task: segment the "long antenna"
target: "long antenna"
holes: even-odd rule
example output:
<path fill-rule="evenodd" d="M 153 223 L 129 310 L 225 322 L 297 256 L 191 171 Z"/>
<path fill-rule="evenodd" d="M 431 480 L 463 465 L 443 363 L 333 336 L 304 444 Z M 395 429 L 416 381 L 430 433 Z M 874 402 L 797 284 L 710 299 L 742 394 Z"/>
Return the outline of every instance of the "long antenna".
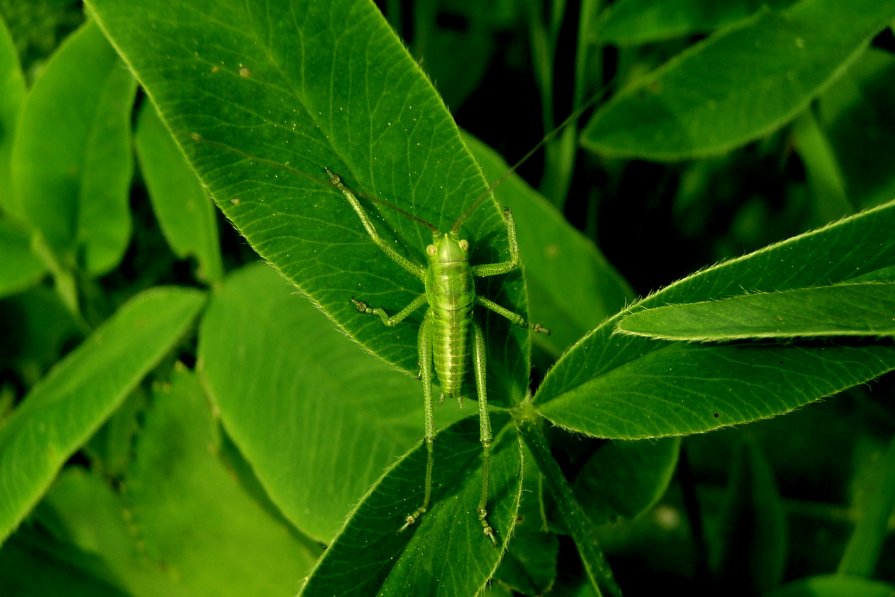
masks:
<path fill-rule="evenodd" d="M 584 112 L 598 103 L 607 93 L 613 81 L 611 80 L 549 132 L 522 157 L 518 160 L 502 175 L 490 184 L 487 190 L 474 201 L 460 216 L 451 227 L 451 233 L 458 233 L 460 225 L 476 210 L 483 201 L 493 194 L 494 190 L 511 176 L 517 169 L 550 141 L 567 126 L 581 117 Z"/>

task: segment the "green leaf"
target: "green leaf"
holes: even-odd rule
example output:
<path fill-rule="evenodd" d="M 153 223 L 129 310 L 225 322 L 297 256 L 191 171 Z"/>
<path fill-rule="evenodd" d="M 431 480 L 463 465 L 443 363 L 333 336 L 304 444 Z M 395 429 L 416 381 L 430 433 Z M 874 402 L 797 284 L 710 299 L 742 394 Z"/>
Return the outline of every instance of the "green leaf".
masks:
<path fill-rule="evenodd" d="M 17 119 L 21 105 L 26 94 L 26 85 L 19 63 L 17 53 L 8 29 L 1 16 L 0 19 L 0 209 L 14 216 L 18 219 L 22 218 L 21 206 L 15 201 L 11 180 L 11 155 Z"/>
<path fill-rule="evenodd" d="M 621 332 L 665 340 L 720 341 L 755 338 L 779 338 L 846 336 L 878 337 L 895 335 L 895 282 L 864 282 L 860 283 L 846 283 L 738 296 L 721 300 L 678 304 L 636 311 L 620 320 L 615 328 Z"/>
<path fill-rule="evenodd" d="M 395 458 L 410 449 L 423 436 L 422 384 L 373 358 L 337 330 L 312 304 L 294 294 L 294 289 L 272 269 L 260 264 L 233 273 L 214 297 L 201 323 L 199 348 L 200 370 L 208 391 L 230 436 L 253 466 L 256 475 L 280 510 L 296 527 L 321 542 L 329 542 L 342 525 L 349 510 Z M 438 421 L 456 419 L 462 412 L 453 401 L 438 409 Z"/>
<path fill-rule="evenodd" d="M 640 45 L 713 30 L 753 14 L 757 7 L 753 0 L 728 0 L 724 2 L 713 0 L 620 0 L 608 6 L 603 12 L 595 29 L 600 42 L 625 46 Z M 792 3 L 779 1 L 775 4 Z"/>
<path fill-rule="evenodd" d="M 16 133 L 12 169 L 15 191 L 28 220 L 66 264 L 77 265 L 92 275 L 105 273 L 117 264 L 125 251 L 130 236 L 129 189 L 132 172 L 130 141 L 130 115 L 136 84 L 95 24 L 87 23 L 67 39 L 50 60 L 25 101 Z"/>
<path fill-rule="evenodd" d="M 25 516 L 49 486 L 63 464 L 78 447 L 82 445 L 145 375 L 180 338 L 203 303 L 203 295 L 195 291 L 172 288 L 158 288 L 139 295 L 119 309 L 117 313 L 63 360 L 28 395 L 22 404 L 0 430 L 0 541 L 4 540 Z"/>
<path fill-rule="evenodd" d="M 594 330 L 569 350 L 546 376 L 534 399 L 537 410 L 557 425 L 599 437 L 633 439 L 694 433 L 775 416 L 878 376 L 895 368 L 895 350 L 889 341 L 843 340 L 835 342 L 743 343 L 708 345 L 664 342 L 619 334 L 614 330 L 625 311 Z M 747 293 L 767 293 L 867 279 L 884 279 L 895 263 L 895 202 L 890 203 L 705 270 L 667 287 L 636 304 L 636 309 L 702 301 L 719 301 Z"/>
<path fill-rule="evenodd" d="M 623 519 L 632 519 L 653 507 L 664 494 L 672 478 L 677 464 L 680 442 L 678 437 L 653 441 L 614 441 L 601 446 L 585 463 L 575 479 L 573 486 L 575 497 L 596 524 L 613 523 Z"/>
<path fill-rule="evenodd" d="M 165 237 L 173 252 L 180 258 L 195 257 L 199 265 L 197 275 L 201 279 L 210 283 L 220 282 L 223 275 L 215 212 L 211 201 L 195 173 L 186 161 L 170 134 L 161 122 L 155 108 L 147 101 L 140 110 L 135 137 L 136 150 L 155 213 Z"/>
<path fill-rule="evenodd" d="M 282 519 L 274 518 L 249 496 L 215 455 L 220 443 L 219 432 L 197 378 L 181 368 L 175 371 L 171 384 L 157 390 L 143 430 L 137 442 L 135 457 L 125 476 L 125 499 L 148 555 L 171 572 L 190 594 L 290 595 L 315 562 L 317 549 L 309 540 L 299 541 Z"/>
<path fill-rule="evenodd" d="M 134 71 L 179 144 L 220 207 L 254 247 L 347 332 L 378 356 L 415 375 L 417 368 L 417 329 L 409 324 L 386 329 L 377 318 L 358 313 L 348 299 L 354 297 L 394 313 L 424 291 L 421 281 L 388 259 L 372 241 L 348 203 L 327 177 L 327 168 L 343 178 L 346 185 L 360 195 L 377 196 L 445 230 L 487 193 L 487 185 L 435 90 L 370 1 L 340 0 L 324 3 L 305 0 L 247 3 L 232 0 L 173 5 L 163 0 L 93 0 L 89 3 L 100 24 Z M 487 315 L 486 327 L 494 339 L 489 354 L 489 382 L 494 400 L 521 399 L 528 383 L 528 331 L 507 326 L 497 315 Z M 503 219 L 494 202 L 487 200 L 463 222 L 463 233 L 471 244 L 471 263 L 497 262 L 508 258 Z M 364 201 L 380 234 L 409 258 L 421 264 L 433 233 L 426 227 L 381 204 Z M 521 274 L 487 280 L 479 290 L 516 312 L 526 312 Z"/>
<path fill-rule="evenodd" d="M 21 291 L 35 284 L 45 274 L 45 268 L 38 258 L 31 251 L 30 237 L 18 227 L 4 220 L 0 220 L 0 265 L 0 297 Z"/>
<path fill-rule="evenodd" d="M 421 444 L 394 465 L 360 502 L 309 578 L 299 595 L 407 595 L 430 594 L 434 585 L 444 595 L 474 595 L 483 589 L 496 569 L 514 527 L 521 494 L 522 480 L 521 445 L 506 416 L 493 416 L 494 429 L 498 430 L 491 457 L 491 481 L 488 505 L 488 520 L 495 530 L 501 547 L 497 549 L 484 535 L 476 511 L 481 489 L 481 448 L 478 423 L 472 418 L 463 420 L 440 433 L 435 442 L 432 504 L 416 524 L 402 532 L 397 532 L 405 517 L 421 503 L 426 466 L 426 450 Z"/>
<path fill-rule="evenodd" d="M 888 583 L 858 577 L 843 575 L 823 575 L 795 581 L 766 594 L 769 597 L 841 597 L 847 595 L 851 597 L 890 597 L 895 589 L 895 585 Z"/>
<path fill-rule="evenodd" d="M 597 112 L 584 131 L 582 142 L 588 149 L 605 155 L 660 160 L 679 160 L 723 152 L 770 133 L 790 120 L 858 58 L 871 38 L 895 18 L 895 0 L 859 0 L 845 4 L 837 0 L 802 0 L 785 11 L 762 11 L 755 17 L 726 29 L 684 52 L 621 93 Z"/>
<path fill-rule="evenodd" d="M 622 308 L 633 296 L 633 291 L 592 242 L 570 225 L 556 208 L 515 174 L 506 177 L 511 168 L 494 151 L 470 135 L 465 135 L 464 139 L 489 180 L 502 182 L 494 189 L 499 203 L 512 209 L 518 233 L 532 320 L 543 324 L 551 330 L 550 336 L 536 335 L 533 339 L 557 356 L 568 346 L 607 317 Z"/>

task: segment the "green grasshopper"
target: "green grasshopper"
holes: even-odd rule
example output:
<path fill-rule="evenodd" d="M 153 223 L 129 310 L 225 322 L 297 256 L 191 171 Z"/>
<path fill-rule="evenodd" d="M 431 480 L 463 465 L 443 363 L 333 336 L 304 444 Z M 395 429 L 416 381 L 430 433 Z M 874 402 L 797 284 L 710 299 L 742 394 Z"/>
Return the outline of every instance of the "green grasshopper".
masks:
<path fill-rule="evenodd" d="M 486 374 L 486 350 L 483 330 L 473 317 L 473 306 L 478 305 L 497 313 L 517 325 L 531 328 L 535 332 L 549 334 L 549 330 L 537 324 L 531 324 L 522 316 L 476 293 L 474 278 L 489 277 L 510 273 L 519 267 L 519 252 L 514 221 L 510 209 L 503 210 L 509 249 L 510 259 L 502 262 L 474 265 L 469 263 L 470 243 L 459 236 L 459 228 L 464 219 L 480 204 L 479 200 L 456 221 L 448 232 L 441 232 L 435 226 L 401 210 L 403 214 L 429 227 L 433 233 L 433 241 L 426 249 L 426 266 L 421 265 L 402 256 L 381 237 L 355 194 L 345 186 L 338 175 L 326 169 L 329 180 L 346 198 L 356 213 L 370 238 L 391 260 L 423 282 L 425 291 L 391 317 L 383 308 L 371 307 L 358 299 L 350 299 L 360 313 L 379 316 L 385 326 L 394 327 L 424 305 L 429 305 L 419 330 L 418 343 L 420 374 L 424 392 L 425 437 L 427 460 L 423 503 L 407 517 L 399 532 L 407 529 L 427 511 L 431 496 L 435 433 L 432 392 L 432 385 L 436 375 L 442 389 L 440 402 L 451 396 L 462 402 L 461 386 L 471 358 L 480 418 L 480 439 L 482 446 L 482 485 L 477 514 L 485 535 L 497 546 L 496 533 L 487 520 L 487 513 L 492 435 L 487 403 Z"/>

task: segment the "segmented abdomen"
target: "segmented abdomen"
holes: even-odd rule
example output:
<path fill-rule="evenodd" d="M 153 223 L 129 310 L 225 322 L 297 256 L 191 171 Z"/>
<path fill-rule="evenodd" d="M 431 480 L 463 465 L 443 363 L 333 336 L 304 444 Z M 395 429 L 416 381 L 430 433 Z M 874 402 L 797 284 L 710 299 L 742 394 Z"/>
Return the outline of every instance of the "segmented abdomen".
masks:
<path fill-rule="evenodd" d="M 467 263 L 450 263 L 431 270 L 427 285 L 427 290 L 432 324 L 432 345 L 435 370 L 445 397 L 459 397 L 469 360 L 469 348 L 472 312 L 475 298 L 473 277 Z"/>

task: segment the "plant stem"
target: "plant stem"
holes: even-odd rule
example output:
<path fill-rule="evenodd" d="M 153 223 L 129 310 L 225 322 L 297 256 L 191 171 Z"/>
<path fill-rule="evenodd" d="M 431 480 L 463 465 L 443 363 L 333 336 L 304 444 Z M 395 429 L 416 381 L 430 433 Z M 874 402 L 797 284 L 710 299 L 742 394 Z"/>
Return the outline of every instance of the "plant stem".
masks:
<path fill-rule="evenodd" d="M 544 476 L 548 490 L 555 500 L 562 522 L 571 534 L 578 550 L 593 588 L 598 595 L 603 595 L 600 586 L 612 597 L 621 597 L 621 591 L 614 579 L 610 568 L 600 548 L 595 526 L 573 495 L 572 491 L 561 470 L 551 453 L 539 419 L 530 407 L 530 402 L 524 401 L 516 412 L 516 426 L 531 452 L 536 463 Z"/>

